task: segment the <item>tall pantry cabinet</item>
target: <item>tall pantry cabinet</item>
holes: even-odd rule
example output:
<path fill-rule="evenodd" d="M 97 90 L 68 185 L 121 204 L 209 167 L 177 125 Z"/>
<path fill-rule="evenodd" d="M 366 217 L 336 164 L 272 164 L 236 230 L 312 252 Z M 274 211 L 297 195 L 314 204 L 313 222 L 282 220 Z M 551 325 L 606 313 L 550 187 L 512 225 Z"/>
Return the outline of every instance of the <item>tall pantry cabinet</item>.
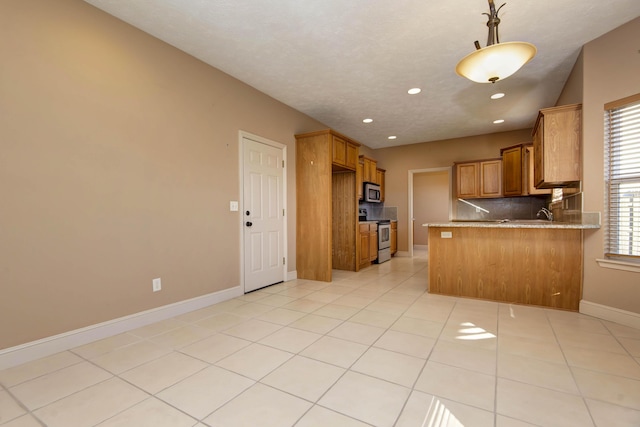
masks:
<path fill-rule="evenodd" d="M 332 269 L 358 271 L 359 247 L 356 243 L 358 220 L 358 201 L 356 183 L 356 172 L 358 160 L 359 143 L 332 130 L 325 130 L 296 135 L 296 199 L 297 213 L 296 236 L 296 261 L 297 277 L 303 279 L 326 281 L 332 281 Z"/>

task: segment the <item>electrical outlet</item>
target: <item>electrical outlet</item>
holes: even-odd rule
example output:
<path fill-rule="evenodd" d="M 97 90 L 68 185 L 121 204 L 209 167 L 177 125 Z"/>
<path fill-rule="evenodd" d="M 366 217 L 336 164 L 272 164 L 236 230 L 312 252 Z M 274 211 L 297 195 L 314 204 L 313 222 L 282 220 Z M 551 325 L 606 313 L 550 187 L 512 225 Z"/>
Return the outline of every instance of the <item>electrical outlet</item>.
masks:
<path fill-rule="evenodd" d="M 452 232 L 448 231 L 442 231 L 441 234 L 441 238 L 445 238 L 449 239 L 452 238 Z"/>
<path fill-rule="evenodd" d="M 162 287 L 161 282 L 161 278 L 157 278 L 152 280 L 152 286 L 153 292 L 155 292 L 160 291 Z"/>
<path fill-rule="evenodd" d="M 238 211 L 239 209 L 238 201 L 230 201 L 230 211 Z"/>

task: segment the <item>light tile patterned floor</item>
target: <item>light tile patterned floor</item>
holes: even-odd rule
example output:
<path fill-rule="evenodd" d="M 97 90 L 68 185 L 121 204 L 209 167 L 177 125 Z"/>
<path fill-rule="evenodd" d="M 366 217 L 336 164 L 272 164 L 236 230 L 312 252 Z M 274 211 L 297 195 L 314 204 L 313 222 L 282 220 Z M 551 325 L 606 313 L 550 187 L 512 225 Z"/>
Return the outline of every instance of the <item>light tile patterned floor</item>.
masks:
<path fill-rule="evenodd" d="M 280 284 L 225 302 L 0 372 L 0 423 L 1 427 L 148 426 L 158 427 L 251 426 L 302 427 L 377 426 L 486 427 L 559 426 L 640 426 L 640 330 L 574 313 L 426 294 L 426 257 L 398 258 L 356 273 L 335 271 L 333 283 L 297 280 Z"/>

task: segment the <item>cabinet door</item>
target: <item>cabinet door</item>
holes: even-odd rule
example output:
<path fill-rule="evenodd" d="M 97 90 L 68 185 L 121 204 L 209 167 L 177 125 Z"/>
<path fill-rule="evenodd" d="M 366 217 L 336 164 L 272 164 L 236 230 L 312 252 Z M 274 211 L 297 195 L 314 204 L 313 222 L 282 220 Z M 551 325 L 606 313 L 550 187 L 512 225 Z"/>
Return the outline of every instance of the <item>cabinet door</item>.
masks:
<path fill-rule="evenodd" d="M 533 143 L 534 165 L 534 181 L 533 183 L 535 187 L 543 183 L 544 172 L 543 153 L 543 129 L 544 117 L 540 116 L 537 126 L 533 135 Z"/>
<path fill-rule="evenodd" d="M 534 195 L 543 195 L 552 193 L 552 189 L 537 189 L 534 185 L 534 161 L 535 155 L 533 146 L 529 145 L 529 146 L 524 147 L 524 164 L 525 168 L 524 179 L 525 194 Z"/>
<path fill-rule="evenodd" d="M 345 165 L 347 168 L 355 170 L 357 168 L 358 160 L 358 150 L 359 152 L 358 146 L 348 141 L 346 143 L 346 156 Z"/>
<path fill-rule="evenodd" d="M 456 183 L 457 197 L 464 198 L 475 198 L 479 196 L 478 186 L 479 174 L 479 165 L 477 162 L 471 163 L 456 164 Z"/>
<path fill-rule="evenodd" d="M 369 260 L 372 262 L 376 260 L 378 256 L 377 249 L 378 251 L 378 239 L 377 224 L 371 224 L 370 227 L 370 235 L 369 233 L 370 238 L 369 245 L 370 243 Z"/>
<path fill-rule="evenodd" d="M 380 187 L 381 198 L 381 202 L 384 202 L 385 198 L 385 172 L 387 172 L 383 169 L 377 168 L 376 171 L 376 183 L 381 186 Z"/>
<path fill-rule="evenodd" d="M 370 245 L 370 240 L 369 223 L 359 224 L 360 253 L 359 264 L 360 266 L 365 265 L 369 263 Z"/>
<path fill-rule="evenodd" d="M 377 164 L 374 160 L 364 157 L 364 172 L 363 179 L 366 183 L 367 182 L 375 183 L 376 177 L 376 164 Z"/>
<path fill-rule="evenodd" d="M 480 197 L 500 197 L 503 195 L 502 188 L 502 160 L 493 160 L 487 161 L 480 162 Z"/>
<path fill-rule="evenodd" d="M 523 194 L 523 153 L 522 146 L 517 146 L 502 151 L 503 171 L 503 192 L 504 196 L 519 196 Z"/>
<path fill-rule="evenodd" d="M 332 162 L 337 165 L 344 166 L 346 165 L 346 152 L 347 142 L 341 138 L 333 136 L 332 141 L 332 148 L 333 152 L 332 155 Z"/>

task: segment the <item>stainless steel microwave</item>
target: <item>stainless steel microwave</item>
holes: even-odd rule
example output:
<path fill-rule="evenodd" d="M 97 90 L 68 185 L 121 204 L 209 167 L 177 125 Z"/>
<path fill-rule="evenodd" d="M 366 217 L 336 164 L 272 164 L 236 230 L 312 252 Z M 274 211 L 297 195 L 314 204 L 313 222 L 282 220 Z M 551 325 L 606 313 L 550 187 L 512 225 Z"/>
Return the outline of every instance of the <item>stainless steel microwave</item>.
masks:
<path fill-rule="evenodd" d="M 364 183 L 364 189 L 363 198 L 365 202 L 372 202 L 377 203 L 381 202 L 381 190 L 379 185 L 372 183 Z"/>

